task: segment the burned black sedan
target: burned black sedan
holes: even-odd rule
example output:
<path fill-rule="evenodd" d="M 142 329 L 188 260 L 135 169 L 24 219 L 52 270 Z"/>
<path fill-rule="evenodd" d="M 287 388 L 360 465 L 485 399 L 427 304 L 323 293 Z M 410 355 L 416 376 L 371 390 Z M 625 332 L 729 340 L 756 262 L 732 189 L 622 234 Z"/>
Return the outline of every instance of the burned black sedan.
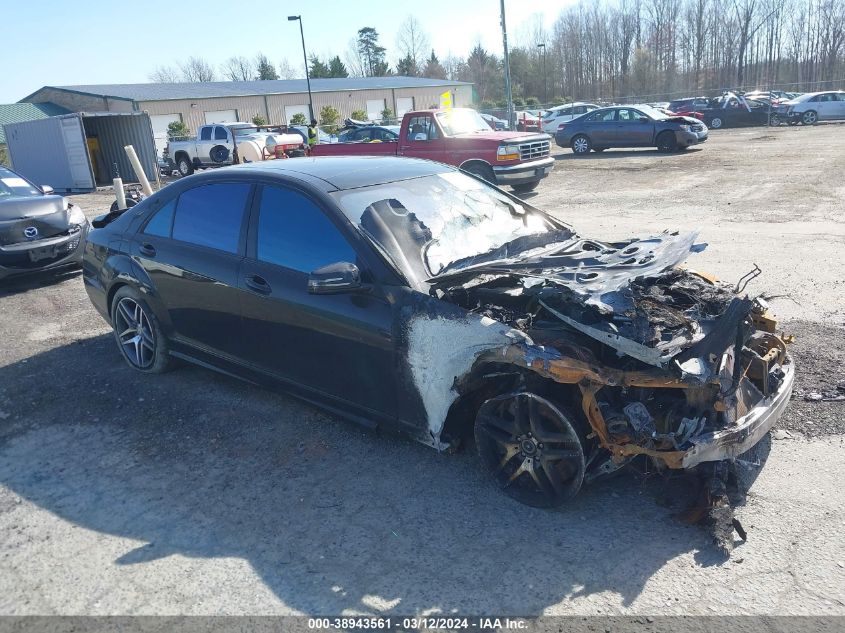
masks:
<path fill-rule="evenodd" d="M 0 166 L 0 280 L 15 275 L 70 266 L 79 266 L 82 255 L 82 245 L 89 230 L 89 223 L 81 209 L 62 196 L 54 195 L 52 188 L 45 186 L 39 187 L 7 168 Z"/>
<path fill-rule="evenodd" d="M 180 180 L 117 217 L 96 222 L 84 254 L 84 282 L 94 306 L 113 327 L 118 348 L 132 368 L 145 372 L 163 372 L 175 356 L 254 381 L 279 386 L 365 425 L 396 427 L 440 451 L 473 438 L 485 468 L 504 491 L 528 505 L 555 506 L 575 495 L 584 482 L 614 471 L 638 455 L 652 460 L 663 469 L 695 469 L 733 459 L 756 444 L 780 416 L 789 399 L 794 379 L 794 365 L 764 303 L 679 264 L 702 248 L 694 234 L 663 234 L 611 243 L 580 237 L 571 227 L 488 184 L 444 165 L 414 159 L 337 157 L 266 162 L 218 170 Z"/>

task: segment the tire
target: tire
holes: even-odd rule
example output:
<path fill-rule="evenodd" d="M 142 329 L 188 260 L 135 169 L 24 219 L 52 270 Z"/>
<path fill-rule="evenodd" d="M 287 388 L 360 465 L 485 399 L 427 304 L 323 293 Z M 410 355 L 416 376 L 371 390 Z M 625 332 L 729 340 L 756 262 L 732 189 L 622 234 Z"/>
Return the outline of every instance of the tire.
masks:
<path fill-rule="evenodd" d="M 677 139 L 673 131 L 664 131 L 659 134 L 657 138 L 657 147 L 659 151 L 666 152 L 674 152 L 678 151 L 678 146 Z"/>
<path fill-rule="evenodd" d="M 116 342 L 123 358 L 133 369 L 145 373 L 163 373 L 171 368 L 172 364 L 168 342 L 155 315 L 140 293 L 130 286 L 122 286 L 114 295 L 111 307 L 111 319 Z"/>
<path fill-rule="evenodd" d="M 512 185 L 513 190 L 518 193 L 525 193 L 530 192 L 537 188 L 540 181 L 534 181 L 534 182 Z"/>
<path fill-rule="evenodd" d="M 591 142 L 588 137 L 582 134 L 579 134 L 572 139 L 571 144 L 571 148 L 574 154 L 582 156 L 588 154 L 592 148 Z"/>
<path fill-rule="evenodd" d="M 814 125 L 818 123 L 818 116 L 816 111 L 810 110 L 801 115 L 801 120 L 802 124 L 807 125 Z"/>
<path fill-rule="evenodd" d="M 306 152 L 304 150 L 298 149 L 294 149 L 289 152 L 291 158 L 303 157 L 306 156 Z"/>
<path fill-rule="evenodd" d="M 193 165 L 188 157 L 182 154 L 177 160 L 177 169 L 181 176 L 188 176 L 194 174 L 194 169 Z"/>
<path fill-rule="evenodd" d="M 495 175 L 492 169 L 489 165 L 479 163 L 475 163 L 461 169 L 467 173 L 473 175 L 486 181 L 487 182 L 495 185 L 496 183 Z"/>
<path fill-rule="evenodd" d="M 712 117 L 709 122 L 708 127 L 712 129 L 719 129 L 723 127 L 724 123 L 723 118 L 716 116 L 718 117 Z"/>
<path fill-rule="evenodd" d="M 227 162 L 229 158 L 230 154 L 229 149 L 223 146 L 218 145 L 212 148 L 209 153 L 209 156 L 212 162 L 219 164 Z"/>
<path fill-rule="evenodd" d="M 778 114 L 772 114 L 769 118 L 769 126 L 776 127 L 780 126 L 781 125 L 783 121 L 782 120 Z"/>
<path fill-rule="evenodd" d="M 531 392 L 518 392 L 500 396 L 486 401 L 479 409 L 474 426 L 476 444 L 482 464 L 501 490 L 519 502 L 535 507 L 547 508 L 560 506 L 576 495 L 582 485 L 586 468 L 583 441 L 577 430 L 577 422 L 564 411 L 548 400 Z"/>

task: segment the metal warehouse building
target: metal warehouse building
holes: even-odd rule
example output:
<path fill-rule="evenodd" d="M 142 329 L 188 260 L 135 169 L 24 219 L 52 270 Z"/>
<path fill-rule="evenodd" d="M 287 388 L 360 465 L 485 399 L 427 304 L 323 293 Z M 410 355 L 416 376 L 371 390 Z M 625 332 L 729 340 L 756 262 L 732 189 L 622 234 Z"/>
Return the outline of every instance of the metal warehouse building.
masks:
<path fill-rule="evenodd" d="M 194 133 L 202 124 L 226 121 L 250 121 L 256 114 L 263 117 L 271 124 L 285 124 L 298 112 L 308 116 L 308 96 L 306 80 L 256 81 L 191 83 L 78 85 L 74 86 L 46 86 L 20 101 L 35 103 L 49 102 L 75 112 L 145 112 L 149 114 L 157 146 L 160 150 L 166 141 L 167 126 L 171 121 L 182 120 Z M 472 104 L 473 84 L 463 82 L 400 76 L 382 77 L 315 79 L 311 81 L 315 115 L 326 105 L 334 106 L 344 119 L 357 109 L 367 112 L 369 119 L 380 119 L 382 110 L 389 108 L 399 116 L 410 110 L 437 107 L 443 92 L 450 90 L 455 107 L 463 107 Z"/>

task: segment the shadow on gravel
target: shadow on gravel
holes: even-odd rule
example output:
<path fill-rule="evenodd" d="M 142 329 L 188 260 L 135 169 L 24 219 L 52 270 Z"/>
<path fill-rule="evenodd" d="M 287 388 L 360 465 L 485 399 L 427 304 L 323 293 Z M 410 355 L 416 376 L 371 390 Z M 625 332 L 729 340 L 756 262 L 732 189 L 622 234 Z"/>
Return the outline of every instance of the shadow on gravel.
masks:
<path fill-rule="evenodd" d="M 0 280 L 0 298 L 30 291 L 50 286 L 71 278 L 82 275 L 80 267 L 72 267 L 55 270 L 31 273 Z"/>
<path fill-rule="evenodd" d="M 349 610 L 386 614 L 503 612 L 533 615 L 570 598 L 612 591 L 630 605 L 656 571 L 678 555 L 710 547 L 706 531 L 679 524 L 670 517 L 679 509 L 661 504 L 661 480 L 620 477 L 585 490 L 566 508 L 552 512 L 523 507 L 493 490 L 471 454 L 442 455 L 412 442 L 363 431 L 288 398 L 201 369 L 187 366 L 164 376 L 141 376 L 123 365 L 109 335 L 52 350 L 0 369 L 0 409 L 12 415 L 0 423 L 0 482 L 20 496 L 63 519 L 87 529 L 142 541 L 113 560 L 97 550 L 85 552 L 85 569 L 98 570 L 105 588 L 124 565 L 141 565 L 176 554 L 195 558 L 238 557 L 249 561 L 265 584 L 289 607 L 312 614 L 336 614 Z M 224 565 L 207 565 L 202 582 L 229 598 L 251 595 L 250 578 L 232 578 Z M 150 573 L 150 586 L 171 586 L 178 561 L 163 585 Z M 184 577 L 179 593 L 190 595 L 193 580 Z M 155 605 L 156 595 L 140 592 L 144 605 Z M 37 557 L 37 538 L 28 546 Z"/>
<path fill-rule="evenodd" d="M 669 153 L 660 151 L 656 149 L 625 150 L 609 149 L 599 153 L 595 152 L 591 152 L 585 155 L 577 155 L 573 152 L 564 150 L 564 152 L 554 156 L 555 160 L 575 160 L 579 161 L 584 160 L 593 160 L 618 159 L 628 157 L 641 157 L 648 156 L 656 158 L 663 157 L 676 157 L 691 156 L 703 150 L 700 146 L 687 148 L 689 149 Z"/>

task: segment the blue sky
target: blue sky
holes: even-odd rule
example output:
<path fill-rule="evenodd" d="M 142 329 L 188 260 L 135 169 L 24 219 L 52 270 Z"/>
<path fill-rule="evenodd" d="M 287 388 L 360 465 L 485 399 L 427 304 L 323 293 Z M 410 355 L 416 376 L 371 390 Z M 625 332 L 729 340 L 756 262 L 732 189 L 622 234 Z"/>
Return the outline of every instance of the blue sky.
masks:
<path fill-rule="evenodd" d="M 262 50 L 275 64 L 286 58 L 294 68 L 302 69 L 302 52 L 297 24 L 286 19 L 289 14 L 302 14 L 308 51 L 324 58 L 337 53 L 342 59 L 358 28 L 374 26 L 393 66 L 398 26 L 412 13 L 420 21 L 440 59 L 451 53 L 463 57 L 479 39 L 486 48 L 500 55 L 502 46 L 499 24 L 499 0 L 428 0 L 418 3 L 406 3 L 395 0 L 313 0 L 306 2 L 251 0 L 239 3 L 228 0 L 207 0 L 185 3 L 174 0 L 144 0 L 134 4 L 84 0 L 5 0 L 3 50 L 5 74 L 0 85 L 0 103 L 16 102 L 44 85 L 115 83 L 144 83 L 155 66 L 172 65 L 192 55 L 200 56 L 217 66 L 233 54 L 251 57 Z M 531 26 L 542 21 L 549 29 L 561 10 L 575 0 L 550 0 L 535 3 L 543 11 L 528 9 L 533 3 L 517 0 L 506 0 L 509 41 L 529 40 Z"/>

